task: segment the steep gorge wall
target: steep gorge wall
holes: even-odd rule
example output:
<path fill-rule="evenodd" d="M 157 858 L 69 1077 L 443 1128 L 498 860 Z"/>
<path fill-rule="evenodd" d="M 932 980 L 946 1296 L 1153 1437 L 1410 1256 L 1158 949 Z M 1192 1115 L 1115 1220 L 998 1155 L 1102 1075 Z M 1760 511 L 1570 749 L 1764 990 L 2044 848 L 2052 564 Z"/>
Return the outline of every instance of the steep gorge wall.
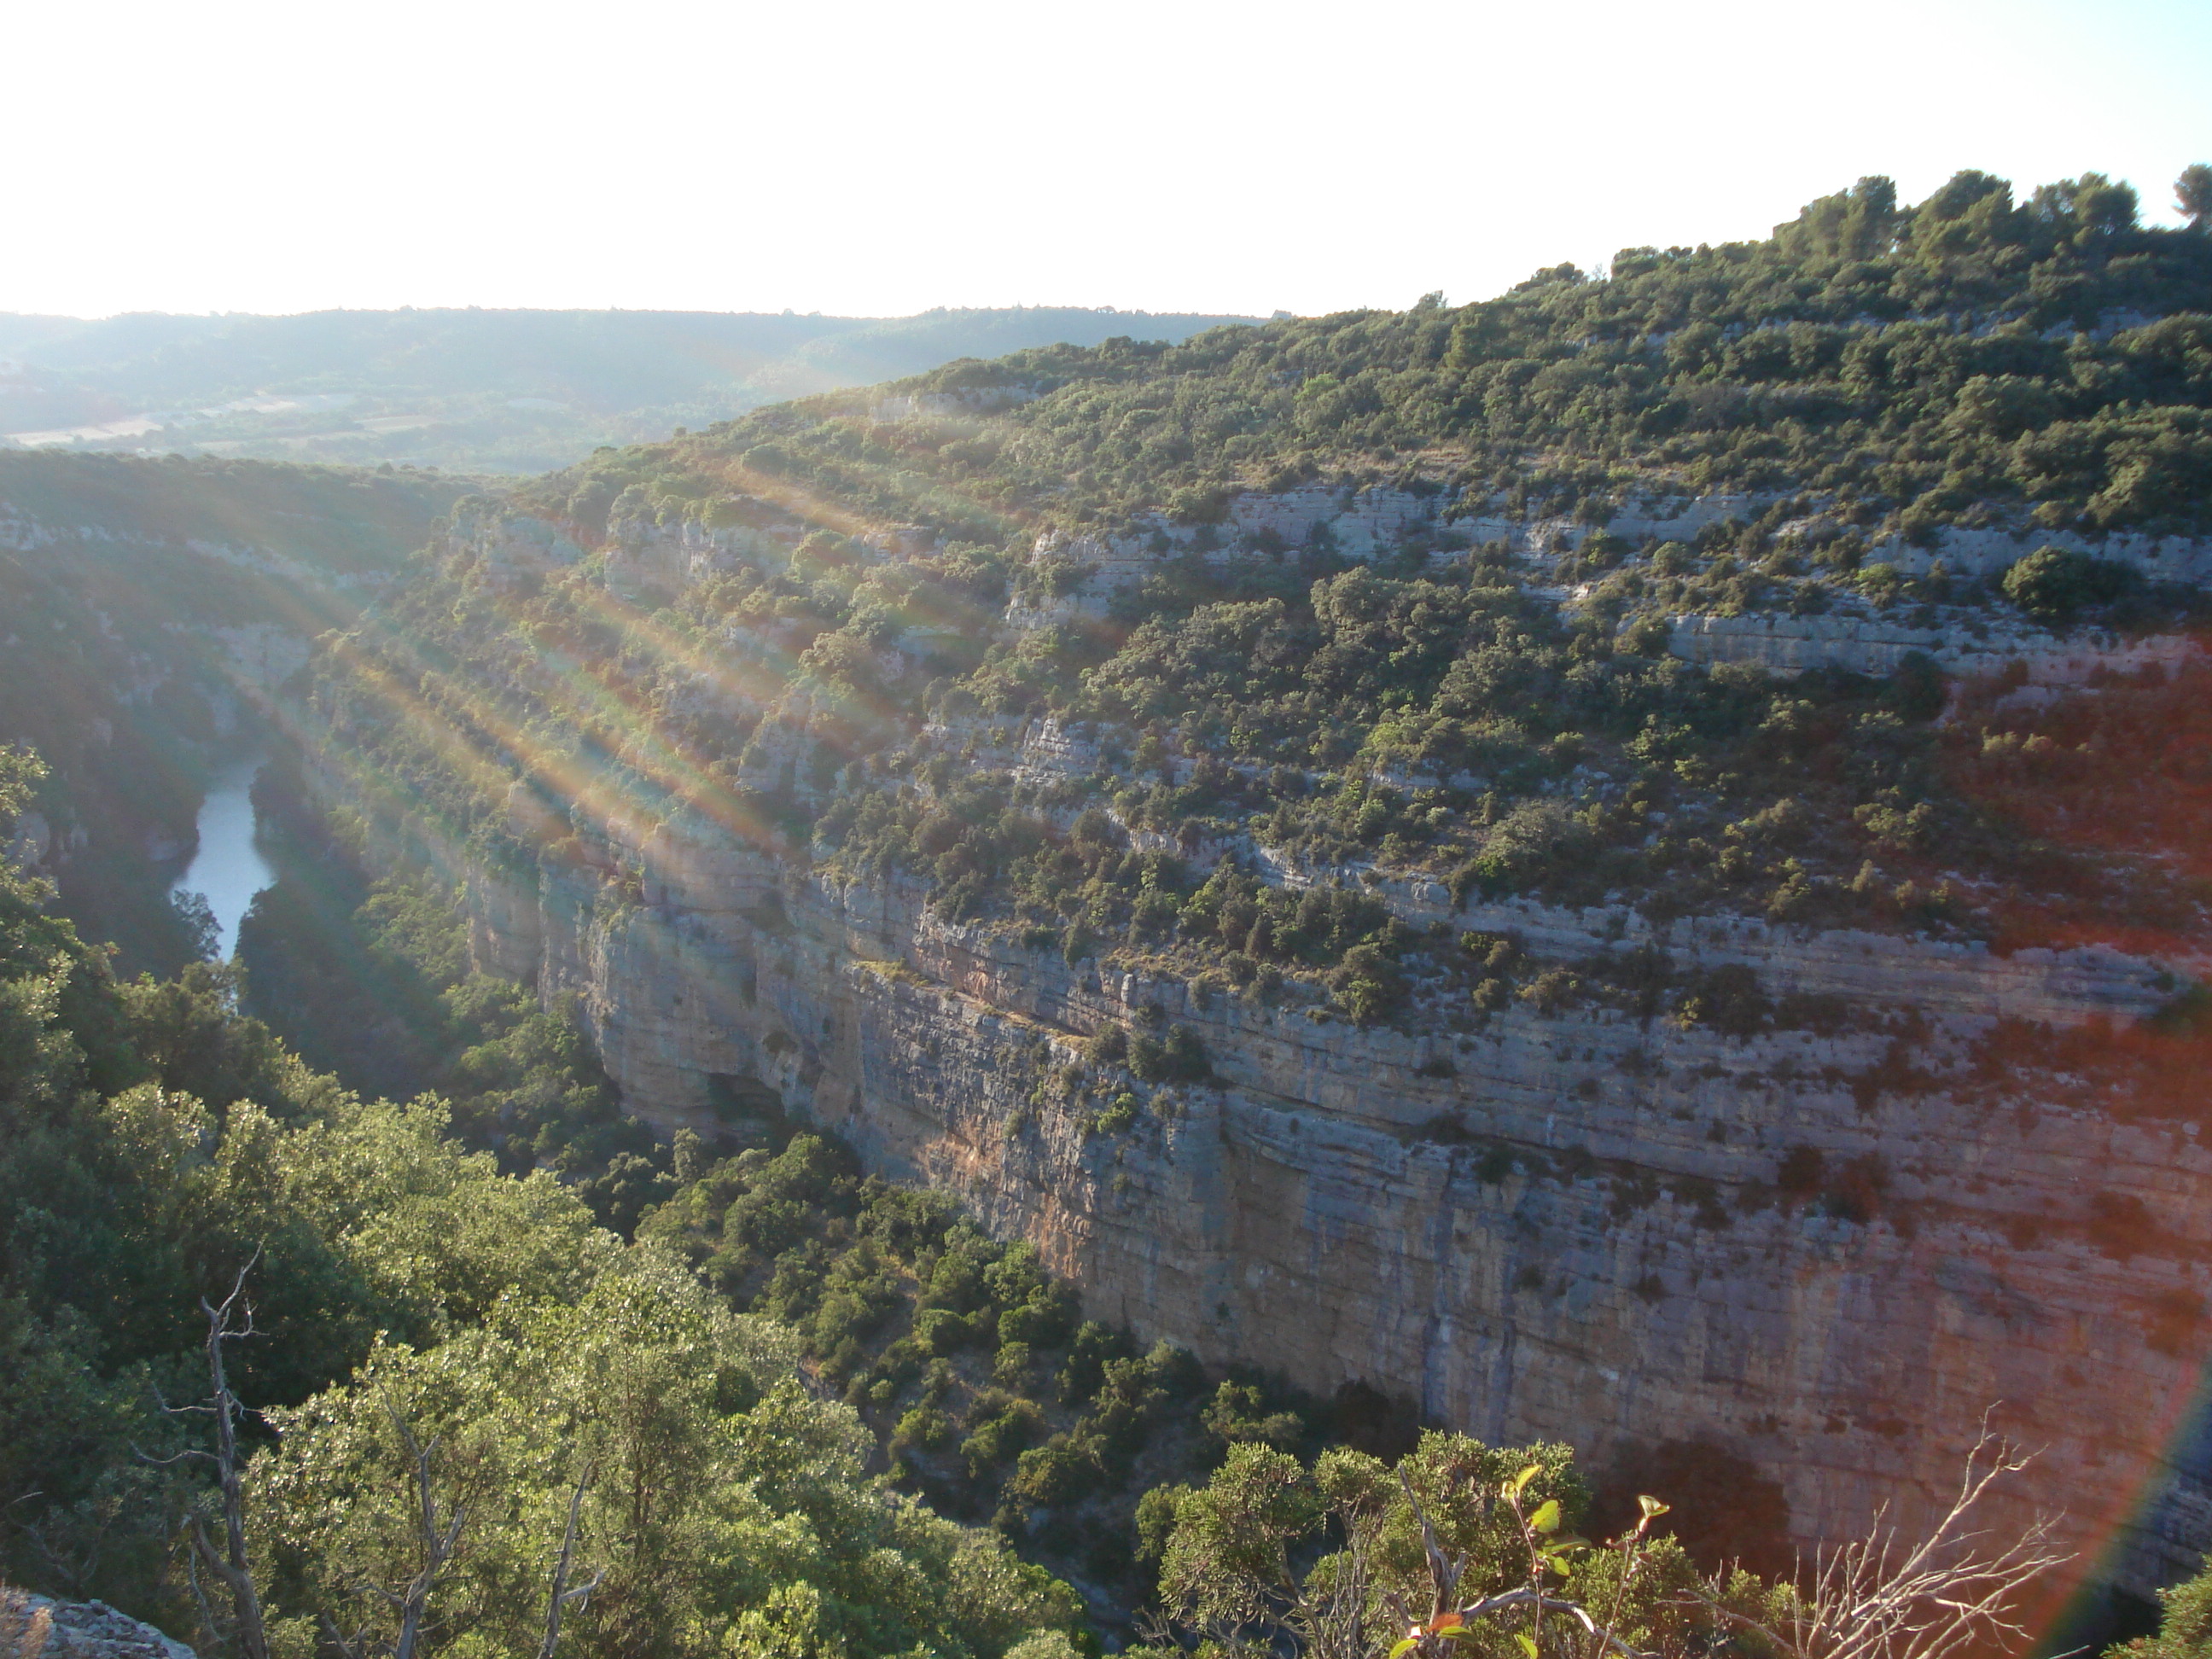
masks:
<path fill-rule="evenodd" d="M 1430 1417 L 1492 1439 L 1569 1438 L 1601 1468 L 1662 1441 L 1703 1440 L 1751 1459 L 1780 1482 L 1801 1540 L 1857 1532 L 1886 1499 L 1908 1528 L 1944 1498 L 1984 1413 L 2042 1455 L 2013 1512 L 2063 1507 L 2080 1540 L 2119 1540 L 2101 1570 L 2139 1593 L 2190 1570 L 2212 1534 L 2212 1473 L 2190 1438 L 2212 1222 L 2212 1155 L 2192 1124 L 2117 1123 L 2087 1103 L 2009 1099 L 1887 1076 L 1884 1030 L 1778 1030 L 1741 1041 L 1589 1006 L 1546 1017 L 1520 1004 L 1471 1030 L 1358 1030 L 1291 998 L 1276 1005 L 1079 962 L 934 919 L 912 889 L 834 885 L 795 875 L 703 830 L 661 826 L 647 842 L 518 877 L 459 870 L 480 965 L 576 997 L 634 1110 L 712 1133 L 731 1085 L 773 1087 L 788 1107 L 848 1136 L 872 1170 L 956 1191 L 996 1234 L 1029 1239 L 1083 1291 L 1089 1312 L 1187 1345 L 1209 1363 L 1255 1362 L 1322 1391 L 1358 1379 L 1417 1401 Z M 1801 935 L 1753 921 L 1679 923 L 1664 942 L 1686 963 L 1751 962 L 1776 986 L 1832 992 L 1865 1007 L 1919 1008 L 1916 1054 L 1970 1058 L 2000 1013 L 2057 1023 L 2143 1014 L 2166 994 L 2157 966 L 2105 950 L 1990 957 L 1868 935 Z M 1054 1079 L 1101 1024 L 1161 1018 L 1187 1024 L 1205 1039 L 1218 1085 L 1152 1088 L 1129 1130 L 1098 1133 Z M 1820 1149 L 1830 1170 L 1878 1156 L 1888 1179 L 1871 1219 L 1776 1200 L 1780 1160 L 1800 1146 Z M 1627 935 L 1607 913 L 1547 913 L 1525 903 L 1469 908 L 1459 926 L 1517 928 L 1534 950 L 1571 954 Z M 2096 1195 L 2141 1206 L 2155 1243 L 2125 1255 L 2095 1236 Z M 1402 904 L 1449 902 L 1408 884 Z"/>
<path fill-rule="evenodd" d="M 584 850 L 521 873 L 459 866 L 477 963 L 580 1005 L 634 1111 L 714 1135 L 722 1114 L 760 1089 L 850 1139 L 872 1170 L 953 1190 L 1000 1236 L 1030 1239 L 1100 1316 L 1188 1346 L 1209 1363 L 1253 1362 L 1319 1391 L 1362 1380 L 1488 1439 L 1568 1438 L 1602 1472 L 1662 1442 L 1709 1442 L 1778 1480 L 1802 1542 L 1862 1532 L 1886 1501 L 1908 1529 L 1947 1500 L 1984 1416 L 2040 1455 L 2010 1516 L 2061 1509 L 2098 1572 L 2140 1594 L 2192 1571 L 2212 1537 L 2212 1455 L 2196 1427 L 2212 1249 L 2212 1154 L 2191 1121 L 2119 1121 L 2087 1089 L 2008 1084 L 2002 1046 L 2038 1026 L 2126 1025 L 2156 1009 L 2202 962 L 2153 963 L 2108 947 L 1995 955 L 1982 946 L 1706 915 L 1656 927 L 1627 907 L 1569 913 L 1523 900 L 1461 907 L 1437 881 L 1370 871 L 1300 872 L 1245 847 L 1277 879 L 1360 881 L 1412 924 L 1512 933 L 1539 961 L 1565 964 L 1652 945 L 1685 971 L 1749 966 L 1770 994 L 1832 1000 L 1849 1018 L 1738 1039 L 1601 1006 L 1461 1014 L 1417 1033 L 1354 1027 L 1291 994 L 1271 1002 L 1025 949 L 1007 935 L 945 925 L 907 885 L 846 887 L 771 861 L 702 823 L 572 824 Z M 1094 611 L 1177 554 L 1259 558 L 1316 533 L 1358 556 L 1455 538 L 1507 539 L 1524 559 L 1584 527 L 1441 520 L 1439 495 L 1382 489 L 1239 497 L 1215 536 L 1158 521 L 1118 538 L 1040 541 L 1036 556 L 1088 572 L 1073 590 L 1015 601 L 1013 629 Z M 1917 649 L 1963 672 L 2020 660 L 2033 687 L 2179 660 L 2193 644 L 2071 637 L 1949 617 L 1930 627 L 1869 611 L 1830 617 L 1675 618 L 1678 656 L 1883 669 Z M 1104 1133 L 1060 1078 L 1103 1024 L 1181 1023 L 1204 1039 L 1216 1082 L 1146 1089 L 1132 1127 Z M 605 549 L 610 587 L 672 590 L 742 554 L 765 529 L 623 520 Z M 929 734 L 968 764 L 1089 775 L 1096 745 L 1050 720 Z M 487 514 L 455 523 L 493 585 L 581 554 L 548 528 Z M 1679 536 L 1759 504 L 1723 500 L 1632 507 L 1615 533 Z M 1880 1188 L 1865 1204 L 1778 1191 L 1787 1159 L 1809 1157 Z M 2203 544 L 2100 546 L 2159 575 L 2203 567 Z M 2032 542 L 1942 550 L 1968 568 L 2001 565 Z M 334 767 L 319 776 L 325 800 L 374 817 Z"/>

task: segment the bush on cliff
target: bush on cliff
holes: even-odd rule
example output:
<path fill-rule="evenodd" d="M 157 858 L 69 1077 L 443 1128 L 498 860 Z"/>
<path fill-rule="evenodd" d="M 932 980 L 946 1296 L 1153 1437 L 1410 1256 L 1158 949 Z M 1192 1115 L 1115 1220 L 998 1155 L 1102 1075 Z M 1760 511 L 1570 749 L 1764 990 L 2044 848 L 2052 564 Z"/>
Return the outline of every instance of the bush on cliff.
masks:
<path fill-rule="evenodd" d="M 2002 592 L 2024 613 L 2041 622 L 2063 624 L 2073 621 L 2087 607 L 2111 604 L 2142 580 L 2131 566 L 2048 544 L 2038 549 L 2009 567 L 2002 578 Z"/>

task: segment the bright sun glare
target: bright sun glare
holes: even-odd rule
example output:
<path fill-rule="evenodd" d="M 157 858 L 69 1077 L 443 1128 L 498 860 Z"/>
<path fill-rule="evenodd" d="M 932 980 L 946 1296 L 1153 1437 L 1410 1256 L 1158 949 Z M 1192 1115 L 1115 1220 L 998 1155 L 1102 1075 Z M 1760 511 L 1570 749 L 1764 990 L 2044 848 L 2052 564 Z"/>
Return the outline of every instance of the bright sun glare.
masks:
<path fill-rule="evenodd" d="M 1847 9 L 1700 0 L 1663 9 L 1612 0 L 1575 9 L 1392 0 L 1373 6 L 1136 3 L 1112 9 L 958 0 L 952 6 L 497 3 L 180 8 L 16 8 L 0 136 L 17 160 L 0 309 L 64 313 L 483 305 L 903 313 L 932 307 L 1051 303 L 1244 313 L 1404 305 L 1430 289 L 1479 298 L 1564 258 L 1592 265 L 1624 245 L 1758 236 L 1809 198 L 1881 170 L 1912 200 L 1965 166 L 2035 184 L 2091 167 L 2136 183 L 2151 217 L 2168 216 L 2167 181 L 2209 145 L 2202 88 L 2212 63 L 2212 9 L 2179 0 L 1875 0 Z"/>

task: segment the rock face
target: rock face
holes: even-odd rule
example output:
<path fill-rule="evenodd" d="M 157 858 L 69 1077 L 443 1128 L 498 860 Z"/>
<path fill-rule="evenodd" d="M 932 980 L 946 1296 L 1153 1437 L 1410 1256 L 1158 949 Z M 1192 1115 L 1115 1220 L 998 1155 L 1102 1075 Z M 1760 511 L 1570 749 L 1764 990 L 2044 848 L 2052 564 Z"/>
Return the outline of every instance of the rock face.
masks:
<path fill-rule="evenodd" d="M 2192 1124 L 2117 1121 L 2092 1100 L 2021 1097 L 1978 1083 L 2020 1035 L 2136 1019 L 2172 994 L 2166 968 L 2107 948 L 2012 954 L 1714 916 L 1656 930 L 1626 911 L 1560 912 L 1523 901 L 1458 909 L 1433 882 L 1372 883 L 1409 920 L 1516 933 L 1533 954 L 1576 961 L 1653 945 L 1686 968 L 1752 967 L 1765 988 L 1859 1014 L 1737 1038 L 1602 1007 L 1511 1008 L 1454 1030 L 1360 1030 L 1310 1006 L 1111 970 L 934 918 L 915 890 L 801 878 L 700 826 L 662 827 L 630 846 L 614 830 L 594 856 L 625 878 L 567 863 L 519 876 L 462 872 L 478 965 L 576 997 L 634 1110 L 713 1135 L 745 1100 L 769 1097 L 847 1136 L 874 1170 L 954 1190 L 1000 1236 L 1026 1238 L 1082 1289 L 1089 1312 L 1188 1346 L 1210 1364 L 1261 1364 L 1320 1391 L 1358 1380 L 1417 1401 L 1429 1417 L 1494 1440 L 1571 1439 L 1603 1472 L 1667 1442 L 1704 1442 L 1752 1461 L 1780 1483 L 1800 1542 L 1858 1533 L 1884 1502 L 1906 1527 L 1941 1504 L 1984 1415 L 2041 1455 L 2009 1518 L 2063 1507 L 2083 1544 L 2118 1539 L 2099 1571 L 2139 1594 L 2191 1571 L 2212 1534 L 2212 1459 L 2189 1433 L 2212 1247 L 2212 1153 Z M 1144 1090 L 1134 1127 L 1102 1133 L 1057 1084 L 1086 1036 L 1109 1023 L 1185 1024 L 1204 1040 L 1215 1082 Z M 2141 1237 L 2114 1240 L 2112 1215 L 2135 1217 Z"/>
<path fill-rule="evenodd" d="M 1630 500 L 1601 526 L 1458 510 L 1443 493 L 1371 486 L 1356 490 L 1317 488 L 1235 495 L 1222 509 L 1221 523 L 1191 526 L 1157 514 L 1109 534 L 1047 533 L 1031 550 L 1032 566 L 1066 573 L 1044 592 L 1033 585 L 1018 592 L 1006 612 L 1006 625 L 1018 631 L 1106 617 L 1118 597 L 1159 574 L 1170 559 L 1194 557 L 1218 565 L 1280 557 L 1287 550 L 1323 544 L 1350 557 L 1371 561 L 1412 546 L 1435 560 L 1459 559 L 1471 545 L 1501 546 L 1526 564 L 1581 546 L 1600 528 L 1627 542 L 1691 538 L 1710 526 L 1758 517 L 1773 499 L 1718 495 L 1690 500 Z M 1991 623 L 1981 609 L 1945 609 L 1911 619 L 1861 601 L 1832 615 L 1685 615 L 1674 618 L 1669 651 L 1686 662 L 1754 662 L 1780 674 L 1828 666 L 1884 676 L 1917 653 L 1952 676 L 1996 675 L 2015 663 L 2036 685 L 2079 684 L 2099 674 L 2169 671 L 2199 651 L 2193 641 L 2177 636 L 2123 639 L 2094 632 L 2053 633 L 2007 616 Z M 2015 530 L 1943 528 L 1925 549 L 1893 538 L 1869 550 L 1867 560 L 1918 575 L 1939 562 L 1955 574 L 1994 575 L 2037 546 L 2053 544 L 2124 563 L 2155 581 L 2200 581 L 2212 575 L 2212 540 L 2123 534 L 2094 539 L 2026 526 Z"/>
<path fill-rule="evenodd" d="M 152 1626 L 131 1619 L 98 1601 L 76 1603 L 58 1601 L 0 1585 L 0 1659 L 195 1659 L 191 1650 Z"/>
<path fill-rule="evenodd" d="M 2193 1571 L 2212 1536 L 2212 1455 L 2193 1417 L 2212 1279 L 2212 1153 L 2192 1121 L 2125 1117 L 2061 1066 L 2020 1085 L 2014 1055 L 2128 1029 L 2207 966 L 2098 946 L 1996 955 L 1984 947 L 1709 915 L 1656 926 L 1626 908 L 1567 912 L 1525 901 L 1462 906 L 1434 879 L 1376 871 L 1301 872 L 1246 847 L 1271 879 L 1358 881 L 1413 925 L 1510 934 L 1538 963 L 1589 970 L 1662 951 L 1677 972 L 1746 972 L 1784 1016 L 1734 1035 L 1583 1002 L 1465 1012 L 1421 1031 L 1356 1028 L 1290 989 L 1268 998 L 1029 949 L 1007 933 L 945 925 L 909 885 L 845 885 L 768 858 L 704 819 L 643 825 L 579 811 L 562 861 L 515 872 L 447 865 L 464 890 L 476 963 L 579 1003 L 632 1110 L 714 1136 L 768 1099 L 846 1135 L 872 1170 L 953 1190 L 1000 1237 L 1025 1238 L 1082 1290 L 1090 1313 L 1188 1346 L 1207 1363 L 1265 1365 L 1317 1392 L 1364 1382 L 1489 1440 L 1571 1439 L 1602 1474 L 1685 1441 L 1749 1460 L 1779 1485 L 1801 1544 L 1862 1534 L 1883 1506 L 1907 1530 L 1945 1505 L 1984 1419 L 2040 1454 L 2007 1520 L 2063 1509 L 2097 1575 L 2140 1594 Z M 1213 526 L 1149 520 L 1115 536 L 1039 542 L 1042 574 L 1007 613 L 1014 629 L 1094 612 L 1173 557 L 1267 558 L 1316 539 L 1364 556 L 1499 541 L 1531 560 L 1587 537 L 1588 527 L 1443 519 L 1438 494 L 1311 490 L 1236 498 Z M 2021 690 L 2164 666 L 2191 646 L 1911 625 L 1866 616 L 1680 619 L 1678 655 L 1883 670 L 1916 649 L 1963 673 L 2025 661 Z M 1089 1036 L 1110 1024 L 1187 1026 L 1212 1058 L 1209 1084 L 1142 1088 L 1133 1127 L 1103 1133 L 1064 1079 Z M 1100 751 L 1085 729 L 981 718 L 923 736 L 970 764 L 1088 772 Z M 637 524 L 615 535 L 609 557 L 648 584 L 685 580 L 754 532 Z M 1760 502 L 1632 503 L 1620 533 L 1684 538 Z M 2203 546 L 2105 547 L 2163 574 L 2202 563 Z M 362 810 L 336 768 L 318 782 L 332 805 Z M 523 837 L 542 802 L 509 799 Z M 1977 544 L 1961 563 L 2005 562 Z"/>
<path fill-rule="evenodd" d="M 2170 672 L 2200 654 L 2196 641 L 2179 635 L 2125 638 L 2088 631 L 2071 635 L 2021 627 L 1972 632 L 1960 627 L 1919 627 L 1881 617 L 1750 615 L 1677 617 L 1669 646 L 1673 655 L 1692 662 L 1754 662 L 1783 675 L 1827 665 L 1872 675 L 1891 674 L 1910 653 L 1921 653 L 1949 675 L 1997 676 L 2016 663 L 2025 682 L 2042 685 L 2081 685 L 2097 675 Z"/>

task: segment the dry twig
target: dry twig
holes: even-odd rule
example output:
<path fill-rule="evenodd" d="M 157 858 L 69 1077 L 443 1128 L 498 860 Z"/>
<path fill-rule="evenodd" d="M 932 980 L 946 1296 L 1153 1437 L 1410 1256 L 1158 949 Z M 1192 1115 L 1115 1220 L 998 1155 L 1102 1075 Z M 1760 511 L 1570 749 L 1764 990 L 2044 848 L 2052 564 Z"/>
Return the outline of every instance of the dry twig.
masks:
<path fill-rule="evenodd" d="M 2031 1583 L 2073 1559 L 2052 1542 L 2057 1517 L 2039 1516 L 2018 1537 L 1995 1547 L 1987 1531 L 1970 1527 L 1973 1513 L 1996 1482 L 2023 1469 L 2032 1460 L 1985 1427 L 1967 1455 L 1958 1492 L 1938 1525 L 1923 1540 L 1906 1548 L 1882 1510 L 1867 1537 L 1816 1553 L 1810 1584 L 1795 1601 L 1792 1616 L 1771 1627 L 1709 1601 L 1725 1619 L 1762 1632 L 1796 1659 L 1947 1659 L 2002 1641 L 2026 1642 L 2028 1633 L 2014 1615 L 2021 1595 Z"/>

